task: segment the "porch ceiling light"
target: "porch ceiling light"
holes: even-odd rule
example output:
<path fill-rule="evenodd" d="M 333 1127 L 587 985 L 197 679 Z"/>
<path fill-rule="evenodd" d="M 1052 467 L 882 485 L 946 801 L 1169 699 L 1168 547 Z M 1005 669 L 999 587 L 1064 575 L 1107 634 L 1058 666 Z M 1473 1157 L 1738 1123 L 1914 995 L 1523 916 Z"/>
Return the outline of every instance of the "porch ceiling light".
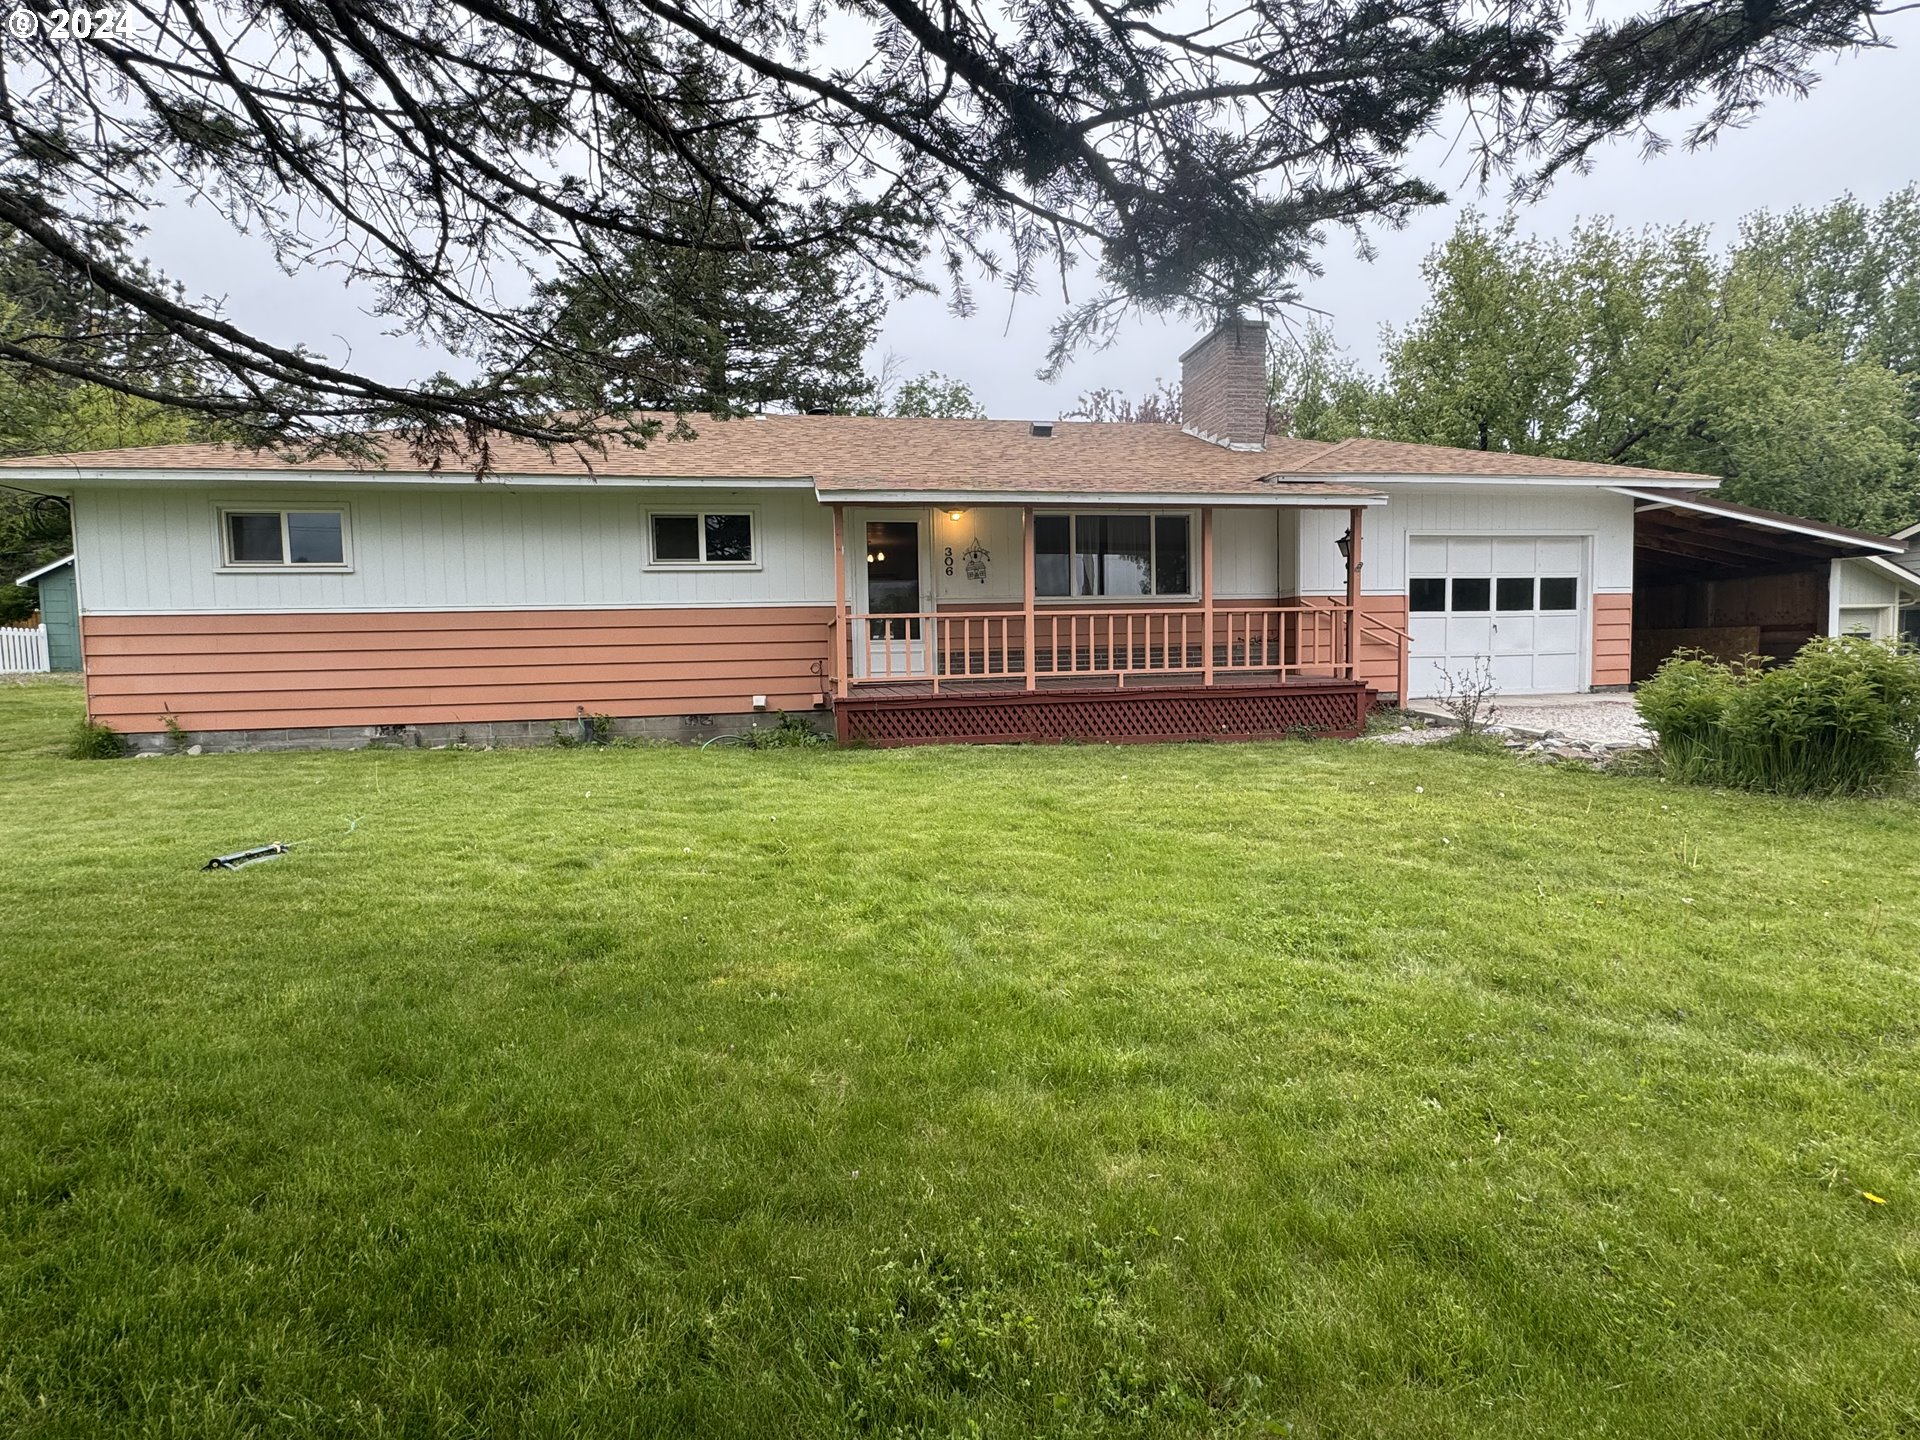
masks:
<path fill-rule="evenodd" d="M 951 509 L 947 512 L 949 519 L 957 522 L 962 518 L 965 513 L 964 509 L 955 508 Z"/>

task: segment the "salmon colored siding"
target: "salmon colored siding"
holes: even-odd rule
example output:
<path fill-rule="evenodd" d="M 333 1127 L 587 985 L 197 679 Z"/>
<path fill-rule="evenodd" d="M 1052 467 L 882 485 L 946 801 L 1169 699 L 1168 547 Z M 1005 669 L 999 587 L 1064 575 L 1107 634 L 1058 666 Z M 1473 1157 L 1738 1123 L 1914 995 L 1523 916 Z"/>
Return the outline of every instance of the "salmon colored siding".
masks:
<path fill-rule="evenodd" d="M 157 733 L 164 712 L 196 731 L 571 718 L 578 707 L 623 718 L 749 711 L 757 694 L 773 709 L 808 709 L 825 693 L 831 606 L 692 609 L 85 616 L 89 708 L 94 718 L 131 733 Z"/>
<path fill-rule="evenodd" d="M 1596 594 L 1592 597 L 1594 625 L 1592 685 L 1597 686 L 1624 686 L 1630 682 L 1632 669 L 1632 617 L 1633 597 L 1629 594 Z"/>
<path fill-rule="evenodd" d="M 1400 687 L 1399 664 L 1400 652 L 1395 638 L 1380 629 L 1362 626 L 1358 678 L 1377 691 L 1397 694 Z M 1405 595 L 1363 595 L 1361 599 L 1361 615 L 1381 626 L 1405 632 L 1410 622 Z M 1279 603 L 1306 607 L 1345 606 L 1345 596 L 1298 596 Z"/>

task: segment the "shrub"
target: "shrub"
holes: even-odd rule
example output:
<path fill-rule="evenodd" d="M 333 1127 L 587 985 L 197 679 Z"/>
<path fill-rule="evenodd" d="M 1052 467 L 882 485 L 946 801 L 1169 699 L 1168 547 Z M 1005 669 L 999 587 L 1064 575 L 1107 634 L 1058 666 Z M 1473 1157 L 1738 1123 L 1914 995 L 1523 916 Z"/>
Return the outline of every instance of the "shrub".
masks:
<path fill-rule="evenodd" d="M 742 743 L 749 748 L 759 750 L 800 747 L 814 747 L 826 744 L 825 738 L 804 719 L 782 711 L 776 713 L 771 724 L 766 726 L 755 726 L 741 736 Z"/>
<path fill-rule="evenodd" d="M 1718 780 L 1723 746 L 1722 729 L 1728 707 L 1758 659 L 1728 664 L 1700 650 L 1685 649 L 1672 654 L 1636 693 L 1636 706 L 1643 721 L 1655 732 L 1663 765 L 1672 779 L 1711 784 Z"/>
<path fill-rule="evenodd" d="M 85 760 L 121 758 L 127 754 L 130 747 L 125 737 L 108 725 L 84 719 L 78 723 L 70 741 L 68 752 L 69 758 Z"/>
<path fill-rule="evenodd" d="M 1789 664 L 1771 669 L 1748 663 L 1726 665 L 1695 653 L 1674 656 L 1639 692 L 1639 712 L 1655 732 L 1662 761 L 1672 778 L 1788 794 L 1858 794 L 1885 790 L 1914 776 L 1920 740 L 1920 654 L 1856 636 L 1811 641 Z"/>
<path fill-rule="evenodd" d="M 1811 641 L 1787 667 L 1755 673 L 1729 704 L 1725 721 L 1731 769 L 1745 787 L 1790 793 L 1858 793 L 1883 790 L 1914 774 L 1920 739 L 1920 655 L 1860 637 L 1847 636 Z"/>
<path fill-rule="evenodd" d="M 614 718 L 609 714 L 600 713 L 588 714 L 582 707 L 577 710 L 577 720 L 571 724 L 556 723 L 551 727 L 552 744 L 564 748 L 582 745 L 605 746 L 614 742 Z"/>
<path fill-rule="evenodd" d="M 1476 655 L 1469 666 L 1457 673 L 1441 665 L 1438 671 L 1442 685 L 1440 697 L 1441 706 L 1456 722 L 1462 734 L 1471 734 L 1490 728 L 1498 718 L 1498 709 L 1494 702 L 1497 690 L 1489 658 Z"/>

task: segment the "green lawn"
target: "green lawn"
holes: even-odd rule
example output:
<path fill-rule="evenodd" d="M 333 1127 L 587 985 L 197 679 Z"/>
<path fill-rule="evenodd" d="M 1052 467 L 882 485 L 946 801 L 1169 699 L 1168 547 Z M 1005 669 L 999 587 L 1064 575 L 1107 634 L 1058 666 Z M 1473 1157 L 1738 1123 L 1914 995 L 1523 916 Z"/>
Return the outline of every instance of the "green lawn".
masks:
<path fill-rule="evenodd" d="M 1791 804 L 1465 755 L 1336 744 L 862 752 L 651 749 L 254 755 L 82 763 L 57 756 L 79 700 L 67 686 L 0 686 L 0 1432 L 16 1435 L 1194 1435 L 1913 1436 L 1920 1420 L 1920 813 L 1910 802 Z M 294 855 L 232 875 L 198 871 L 213 853 L 283 838 Z"/>

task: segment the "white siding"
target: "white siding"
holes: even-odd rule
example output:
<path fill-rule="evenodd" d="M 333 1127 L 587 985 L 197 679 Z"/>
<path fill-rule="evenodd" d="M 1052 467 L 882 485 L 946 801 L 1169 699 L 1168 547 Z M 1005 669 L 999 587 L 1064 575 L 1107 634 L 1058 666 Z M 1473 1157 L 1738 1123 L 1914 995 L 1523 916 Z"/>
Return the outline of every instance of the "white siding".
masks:
<path fill-rule="evenodd" d="M 932 511 L 932 584 L 935 604 L 1019 603 L 1023 590 L 1023 542 L 1021 510 L 1001 507 L 972 507 L 961 511 L 957 522 L 948 512 Z M 967 578 L 963 553 L 977 541 L 988 553 L 986 583 Z M 945 574 L 945 549 L 951 546 L 954 556 L 954 574 L 950 577 Z"/>
<path fill-rule="evenodd" d="M 1598 593 L 1632 592 L 1633 504 L 1631 498 L 1602 490 L 1558 486 L 1547 488 L 1399 485 L 1384 480 L 1376 486 L 1390 497 L 1388 506 L 1368 508 L 1363 521 L 1363 591 L 1369 594 L 1405 595 L 1407 586 L 1410 536 L 1549 536 L 1590 537 L 1591 588 Z M 1346 574 L 1335 543 L 1349 524 L 1346 510 L 1304 510 L 1299 515 L 1297 567 L 1299 595 L 1343 594 Z"/>
<path fill-rule="evenodd" d="M 1279 521 L 1286 512 L 1229 508 L 1214 510 L 1215 598 L 1269 600 L 1280 597 L 1280 567 L 1278 552 Z M 1197 556 L 1194 587 L 1198 588 Z"/>
<path fill-rule="evenodd" d="M 470 491 L 355 489 L 351 492 L 243 490 L 83 489 L 75 495 L 75 525 L 87 558 L 82 607 L 89 613 L 696 606 L 832 604 L 832 517 L 806 490 L 569 492 L 476 488 Z M 295 503 L 305 507 L 342 503 L 349 516 L 352 569 L 347 573 L 221 573 L 216 516 L 220 506 L 257 504 L 269 509 Z M 645 510 L 685 505 L 754 510 L 759 568 L 705 571 L 649 570 Z"/>
<path fill-rule="evenodd" d="M 1843 606 L 1891 606 L 1897 603 L 1901 586 L 1893 577 L 1873 567 L 1844 559 L 1834 564 L 1834 586 L 1836 603 Z M 1916 585 L 1920 585 L 1920 577 L 1916 577 Z"/>
<path fill-rule="evenodd" d="M 358 485 L 338 494 L 301 487 L 300 505 L 343 504 L 349 515 L 353 567 L 349 573 L 221 574 L 215 518 L 220 505 L 284 505 L 294 498 L 285 489 L 83 489 L 75 496 L 75 524 L 87 561 L 81 603 L 91 613 L 831 604 L 833 567 L 831 513 L 801 489 L 611 491 L 379 489 Z M 1392 501 L 1365 514 L 1364 587 L 1368 594 L 1405 594 L 1410 534 L 1591 536 L 1592 587 L 1599 592 L 1632 590 L 1632 502 L 1624 496 L 1581 489 L 1382 484 Z M 1222 509 L 1215 511 L 1216 595 L 1226 600 L 1343 592 L 1345 580 L 1334 542 L 1348 524 L 1348 510 Z M 1021 583 L 1020 510 L 973 506 L 954 521 L 943 512 L 928 512 L 934 592 L 939 602 L 1017 602 Z M 650 507 L 738 505 L 757 512 L 760 567 L 744 571 L 648 570 L 644 513 Z M 944 573 L 944 546 L 953 543 L 957 557 L 976 537 L 991 554 L 986 585 Z"/>
<path fill-rule="evenodd" d="M 1828 634 L 1833 635 L 1866 634 L 1878 639 L 1890 638 L 1899 632 L 1898 606 L 1904 593 L 1911 591 L 1884 571 L 1858 561 L 1841 559 L 1830 563 Z"/>

